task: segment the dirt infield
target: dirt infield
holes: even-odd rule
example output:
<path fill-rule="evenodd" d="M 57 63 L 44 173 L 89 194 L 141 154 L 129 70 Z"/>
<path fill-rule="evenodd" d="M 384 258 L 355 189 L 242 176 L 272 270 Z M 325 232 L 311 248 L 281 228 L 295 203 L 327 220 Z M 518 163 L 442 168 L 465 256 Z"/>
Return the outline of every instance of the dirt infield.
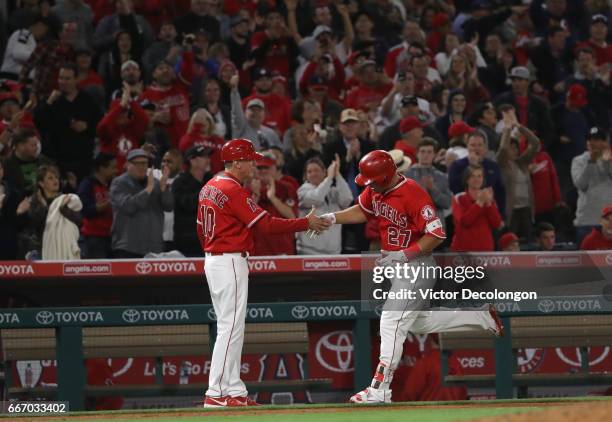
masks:
<path fill-rule="evenodd" d="M 574 422 L 585 417 L 585 409 L 589 410 L 588 417 L 590 421 L 605 420 L 592 418 L 593 412 L 596 408 L 600 415 L 612 415 L 612 402 L 605 403 L 591 403 L 586 404 L 571 400 L 561 401 L 536 401 L 532 400 L 520 401 L 503 401 L 469 402 L 446 404 L 395 403 L 390 405 L 375 405 L 371 406 L 357 405 L 328 405 L 264 406 L 260 408 L 224 409 L 185 409 L 107 412 L 99 413 L 88 413 L 80 412 L 74 415 L 67 415 L 30 417 L 13 417 L 11 421 L 57 422 L 62 421 L 70 422 L 83 421 L 112 420 L 151 420 L 170 417 L 174 419 L 200 417 L 198 418 L 234 416 L 278 416 L 332 413 L 343 413 L 381 411 L 381 410 L 393 412 L 432 409 L 486 409 L 513 408 L 538 409 L 532 416 L 528 413 L 523 413 L 519 415 L 499 415 L 494 418 L 480 418 L 479 422 L 503 421 L 512 422 L 535 421 Z M 552 416 L 541 419 L 544 414 Z M 538 410 L 543 407 L 552 409 Z M 571 415 L 566 420 L 565 415 Z"/>
<path fill-rule="evenodd" d="M 608 421 L 612 420 L 612 402 L 589 402 L 591 403 L 573 404 L 569 406 L 556 407 L 527 413 L 517 414 L 500 415 L 495 417 L 478 418 L 473 422 L 561 422 Z"/>

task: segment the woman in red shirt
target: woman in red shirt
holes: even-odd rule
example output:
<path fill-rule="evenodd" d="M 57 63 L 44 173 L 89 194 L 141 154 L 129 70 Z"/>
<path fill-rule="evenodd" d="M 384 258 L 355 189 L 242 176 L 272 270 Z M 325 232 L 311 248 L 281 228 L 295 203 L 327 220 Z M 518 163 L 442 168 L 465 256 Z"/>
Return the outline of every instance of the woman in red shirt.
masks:
<path fill-rule="evenodd" d="M 465 191 L 453 196 L 452 211 L 455 230 L 450 250 L 457 251 L 495 251 L 495 246 L 492 231 L 504 225 L 495 201 L 492 188 L 483 188 L 484 176 L 483 167 L 479 165 L 469 165 L 466 171 L 464 178 Z"/>
<path fill-rule="evenodd" d="M 179 144 L 179 150 L 183 153 L 192 146 L 201 146 L 212 149 L 211 160 L 211 170 L 214 175 L 223 170 L 224 167 L 221 158 L 221 149 L 226 140 L 214 134 L 215 128 L 215 122 L 213 117 L 206 109 L 200 108 L 194 112 L 190 121 L 187 132 L 181 138 Z"/>

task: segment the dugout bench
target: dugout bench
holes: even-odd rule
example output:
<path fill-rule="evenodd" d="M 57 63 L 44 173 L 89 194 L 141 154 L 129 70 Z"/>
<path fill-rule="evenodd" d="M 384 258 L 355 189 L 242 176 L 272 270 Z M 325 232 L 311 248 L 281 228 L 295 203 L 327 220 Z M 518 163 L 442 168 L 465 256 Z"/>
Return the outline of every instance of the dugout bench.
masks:
<path fill-rule="evenodd" d="M 215 325 L 211 315 L 211 305 L 186 305 L 180 306 L 81 308 L 23 309 L 11 310 L 15 316 L 9 323 L 0 324 L 0 337 L 5 364 L 5 397 L 46 397 L 70 402 L 70 410 L 84 410 L 85 397 L 123 396 L 134 397 L 169 395 L 202 395 L 207 388 L 206 384 L 198 383 L 171 385 L 163 383 L 162 368 L 163 357 L 210 355 L 215 337 Z M 354 320 L 355 363 L 361 370 L 355 372 L 355 384 L 360 385 L 367 381 L 371 373 L 371 363 L 369 358 L 370 336 L 370 320 L 377 315 L 358 311 L 360 302 L 303 302 L 299 303 L 257 304 L 252 306 L 259 308 L 265 307 L 270 311 L 254 317 L 248 316 L 243 353 L 308 353 L 307 321 Z M 87 386 L 84 359 L 105 357 L 148 357 L 156 359 L 156 383 L 152 385 L 108 386 Z M 41 360 L 57 359 L 57 388 L 16 388 L 12 379 L 11 363 L 20 360 Z M 250 392 L 299 391 L 308 390 L 327 390 L 331 388 L 331 379 L 307 379 L 253 382 L 245 384 Z M 184 315 L 188 318 L 180 324 L 156 324 L 133 318 L 136 313 L 161 312 L 170 308 L 175 315 Z M 348 315 L 305 315 L 303 310 L 326 306 L 343 306 Z M 58 321 L 59 317 L 48 317 L 74 311 L 92 315 L 92 320 L 70 322 Z M 267 315 L 274 315 L 272 322 L 261 322 Z M 305 376 L 309 372 L 305 366 Z"/>
<path fill-rule="evenodd" d="M 612 346 L 612 314 L 584 315 L 571 315 L 509 316 L 501 317 L 505 327 L 505 335 L 501 338 L 492 338 L 481 332 L 453 333 L 444 333 L 440 335 L 440 344 L 442 364 L 442 376 L 444 385 L 464 385 L 470 387 L 496 387 L 497 398 L 513 398 L 513 388 L 517 387 L 517 398 L 527 398 L 528 388 L 534 386 L 605 385 L 612 384 L 612 373 L 593 373 L 589 372 L 588 347 L 595 346 Z M 575 347 L 580 350 L 581 364 L 581 372 L 573 373 L 517 373 L 517 349 L 532 348 L 547 348 L 549 347 Z M 448 375 L 448 360 L 451 353 L 456 350 L 469 350 L 472 349 L 495 349 L 495 374 L 479 375 Z"/>

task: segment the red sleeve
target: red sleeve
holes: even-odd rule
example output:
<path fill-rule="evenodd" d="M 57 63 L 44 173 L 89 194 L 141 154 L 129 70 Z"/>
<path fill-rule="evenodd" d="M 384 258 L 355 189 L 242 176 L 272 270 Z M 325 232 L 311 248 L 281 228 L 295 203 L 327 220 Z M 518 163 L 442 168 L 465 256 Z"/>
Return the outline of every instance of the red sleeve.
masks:
<path fill-rule="evenodd" d="M 250 196 L 244 188 L 240 187 L 232 191 L 229 197 L 229 205 L 232 212 L 239 220 L 249 228 L 253 227 L 257 222 L 267 215 L 267 211 L 261 208 Z"/>
<path fill-rule="evenodd" d="M 490 206 L 483 207 L 486 213 L 487 219 L 491 227 L 495 229 L 499 228 L 502 222 L 501 216 L 497 207 L 494 199 Z"/>
<path fill-rule="evenodd" d="M 184 134 L 181 138 L 179 144 L 179 151 L 184 152 L 189 148 L 195 143 L 195 141 L 199 135 L 197 134 L 201 133 L 201 129 L 203 125 L 200 123 L 194 123 L 190 131 Z"/>
<path fill-rule="evenodd" d="M 132 101 L 131 103 L 132 119 L 129 126 L 131 134 L 138 140 L 144 137 L 145 132 L 146 132 L 149 125 L 149 117 L 138 101 Z"/>
<path fill-rule="evenodd" d="M 372 190 L 368 187 L 359 195 L 358 199 L 358 203 L 362 210 L 366 212 L 366 216 L 370 217 L 374 216 L 374 213 L 372 205 Z"/>
<path fill-rule="evenodd" d="M 258 31 L 260 32 L 255 32 L 251 37 L 251 50 L 254 50 L 258 48 L 262 43 L 266 37 L 266 35 L 264 31 Z"/>
<path fill-rule="evenodd" d="M 194 77 L 194 53 L 190 51 L 185 51 L 182 56 L 182 61 L 178 79 L 184 87 L 185 86 L 188 90 L 191 86 L 191 84 Z"/>
<path fill-rule="evenodd" d="M 278 234 L 300 232 L 308 229 L 308 220 L 306 217 L 294 219 L 288 219 L 273 217 L 264 211 L 263 217 L 257 220 L 255 223 L 258 229 L 270 234 Z"/>
<path fill-rule="evenodd" d="M 461 197 L 454 196 L 453 200 L 453 204 L 452 208 L 455 221 L 462 226 L 468 228 L 473 225 L 482 214 L 485 209 L 474 202 L 466 208 L 461 202 Z"/>
<path fill-rule="evenodd" d="M 438 217 L 430 195 L 423 189 L 419 186 L 415 184 L 414 187 L 414 193 L 411 199 L 411 205 L 409 209 L 410 218 L 417 227 L 418 231 L 422 233 L 431 235 L 442 239 L 446 238 L 442 223 Z"/>
<path fill-rule="evenodd" d="M 345 107 L 348 108 L 358 109 L 359 108 L 358 99 L 358 95 L 359 91 L 358 87 L 351 89 L 347 95 L 345 102 Z"/>
<path fill-rule="evenodd" d="M 319 65 L 311 60 L 306 66 L 299 82 L 299 89 L 302 94 L 306 93 L 309 82 L 310 79 L 315 72 L 318 66 Z"/>
<path fill-rule="evenodd" d="M 116 123 L 120 115 L 124 110 L 121 105 L 119 100 L 114 100 L 111 104 L 108 112 L 104 116 L 97 126 L 97 133 L 100 139 L 103 144 L 107 144 L 113 140 L 114 136 L 118 131 Z"/>
<path fill-rule="evenodd" d="M 332 79 L 332 84 L 335 90 L 340 94 L 344 86 L 345 78 L 345 73 L 343 65 L 337 57 L 334 57 L 333 60 L 334 71 L 335 75 L 333 81 Z"/>
<path fill-rule="evenodd" d="M 392 49 L 387 55 L 385 61 L 384 66 L 384 70 L 388 77 L 392 78 L 395 76 L 396 70 L 396 63 L 397 55 L 398 55 L 397 51 Z"/>
<path fill-rule="evenodd" d="M 561 201 L 561 197 L 559 181 L 555 166 L 552 161 L 549 155 L 546 154 L 547 163 L 550 169 L 550 176 L 551 180 L 550 183 L 552 190 L 553 198 L 556 204 Z"/>

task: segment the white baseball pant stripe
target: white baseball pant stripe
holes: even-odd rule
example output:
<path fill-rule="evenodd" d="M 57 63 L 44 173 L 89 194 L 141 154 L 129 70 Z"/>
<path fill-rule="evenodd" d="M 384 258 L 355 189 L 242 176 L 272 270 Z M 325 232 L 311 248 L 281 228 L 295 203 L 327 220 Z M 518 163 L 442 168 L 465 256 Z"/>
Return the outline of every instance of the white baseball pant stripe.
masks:
<path fill-rule="evenodd" d="M 487 311 L 463 311 L 459 310 L 439 311 L 425 311 L 421 310 L 429 303 L 421 299 L 421 295 L 417 294 L 417 300 L 386 300 L 380 320 L 380 329 L 381 343 L 379 359 L 388 369 L 384 382 L 380 385 L 379 389 L 387 389 L 392 379 L 393 373 L 399 364 L 403 353 L 403 345 L 409 331 L 417 334 L 449 332 L 479 331 L 494 327 L 494 322 Z M 392 281 L 391 291 L 399 291 L 403 289 L 413 290 L 433 288 L 436 282 L 435 278 L 422 278 L 413 283 L 403 279 L 396 279 Z M 426 266 L 436 266 L 432 257 L 426 257 L 412 262 L 416 267 L 422 263 Z"/>
<path fill-rule="evenodd" d="M 240 378 L 241 357 L 244 338 L 246 312 L 248 293 L 248 278 L 249 272 L 247 259 L 237 254 L 207 255 L 205 261 L 205 273 L 217 321 L 217 334 L 212 356 L 208 384 L 207 396 L 214 397 L 230 396 L 235 397 L 248 395 L 245 385 Z"/>

